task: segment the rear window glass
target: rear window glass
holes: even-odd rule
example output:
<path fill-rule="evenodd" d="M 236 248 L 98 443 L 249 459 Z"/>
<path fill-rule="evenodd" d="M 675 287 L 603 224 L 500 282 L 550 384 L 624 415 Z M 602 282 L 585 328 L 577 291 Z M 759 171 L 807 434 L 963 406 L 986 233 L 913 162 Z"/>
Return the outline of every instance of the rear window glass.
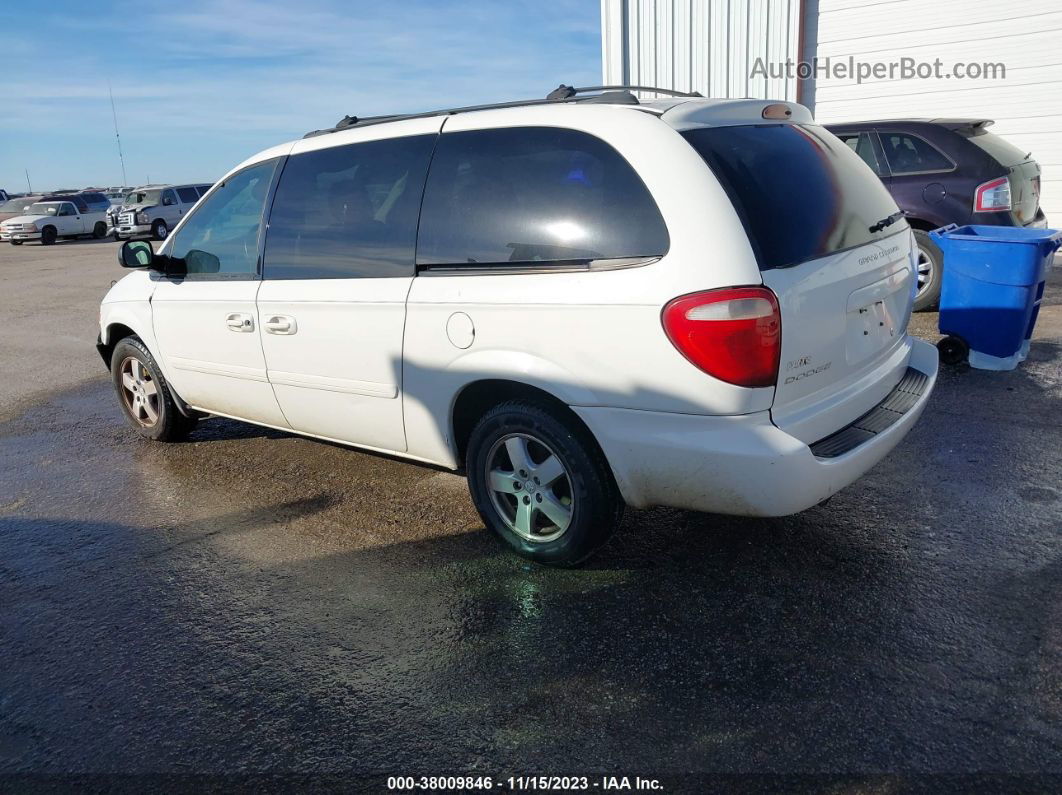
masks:
<path fill-rule="evenodd" d="M 970 142 L 976 145 L 997 161 L 1000 165 L 1007 167 L 1019 164 L 1028 160 L 1029 153 L 1017 147 L 998 135 L 982 130 L 968 138 Z"/>
<path fill-rule="evenodd" d="M 728 194 L 743 223 L 762 270 L 788 266 L 884 238 L 907 226 L 902 220 L 874 233 L 869 227 L 898 211 L 896 204 L 880 180 L 851 148 L 820 126 L 785 124 L 704 128 L 681 133 L 710 166 Z"/>
<path fill-rule="evenodd" d="M 670 244 L 665 224 L 647 188 L 627 161 L 602 139 L 571 129 L 530 127 L 447 133 L 441 134 L 426 185 L 417 252 L 417 264 L 432 266 L 485 266 L 653 257 L 665 254 Z"/>

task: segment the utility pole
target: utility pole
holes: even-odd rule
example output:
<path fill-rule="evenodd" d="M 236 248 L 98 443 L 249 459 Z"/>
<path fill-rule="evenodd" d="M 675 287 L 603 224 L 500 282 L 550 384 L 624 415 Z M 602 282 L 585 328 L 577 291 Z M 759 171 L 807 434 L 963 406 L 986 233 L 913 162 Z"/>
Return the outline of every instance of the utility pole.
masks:
<path fill-rule="evenodd" d="M 124 163 L 124 158 L 122 152 L 117 120 L 115 104 L 110 82 L 108 80 L 108 87 L 116 138 L 118 152 L 121 165 L 122 175 L 122 186 L 125 187 L 127 183 L 126 173 Z"/>
<path fill-rule="evenodd" d="M 29 169 L 25 169 L 25 173 L 27 181 L 27 185 L 29 194 L 33 193 L 29 175 L 28 170 Z"/>

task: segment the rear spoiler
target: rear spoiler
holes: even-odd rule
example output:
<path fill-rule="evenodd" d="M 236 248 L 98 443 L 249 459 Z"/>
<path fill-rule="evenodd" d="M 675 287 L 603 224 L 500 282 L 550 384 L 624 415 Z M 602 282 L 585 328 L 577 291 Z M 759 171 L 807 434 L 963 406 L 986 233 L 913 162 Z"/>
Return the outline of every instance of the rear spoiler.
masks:
<path fill-rule="evenodd" d="M 973 118 L 965 119 L 960 118 L 952 119 L 941 118 L 943 119 L 932 119 L 931 123 L 941 126 L 951 131 L 976 133 L 993 124 L 995 120 L 989 119 L 977 119 Z"/>

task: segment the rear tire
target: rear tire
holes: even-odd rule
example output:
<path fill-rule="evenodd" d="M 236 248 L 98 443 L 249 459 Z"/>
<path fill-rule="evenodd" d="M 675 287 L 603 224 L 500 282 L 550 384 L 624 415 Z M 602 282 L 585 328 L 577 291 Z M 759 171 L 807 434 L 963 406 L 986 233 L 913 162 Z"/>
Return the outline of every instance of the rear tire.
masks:
<path fill-rule="evenodd" d="M 107 234 L 107 224 L 101 221 L 96 223 L 94 226 L 92 235 L 95 240 L 103 239 Z"/>
<path fill-rule="evenodd" d="M 177 407 L 176 400 L 157 363 L 148 349 L 138 337 L 127 337 L 116 345 L 111 357 L 112 380 L 121 406 L 128 421 L 141 435 L 156 441 L 170 442 L 184 440 L 197 424 L 197 419 L 184 416 Z"/>
<path fill-rule="evenodd" d="M 20 240 L 11 240 L 11 245 L 17 246 L 21 246 L 24 242 Z"/>
<path fill-rule="evenodd" d="M 471 497 L 484 523 L 520 555 L 546 565 L 566 567 L 580 564 L 609 539 L 620 521 L 625 508 L 607 461 L 586 429 L 547 404 L 514 399 L 494 407 L 481 418 L 470 435 L 465 461 Z"/>
<path fill-rule="evenodd" d="M 917 275 L 919 285 L 913 308 L 915 312 L 924 311 L 935 308 L 939 304 L 943 271 L 943 253 L 924 230 L 913 230 L 917 247 L 918 266 Z"/>
<path fill-rule="evenodd" d="M 48 226 L 42 230 L 41 240 L 41 244 L 46 246 L 54 244 L 58 238 L 57 231 L 54 227 Z"/>

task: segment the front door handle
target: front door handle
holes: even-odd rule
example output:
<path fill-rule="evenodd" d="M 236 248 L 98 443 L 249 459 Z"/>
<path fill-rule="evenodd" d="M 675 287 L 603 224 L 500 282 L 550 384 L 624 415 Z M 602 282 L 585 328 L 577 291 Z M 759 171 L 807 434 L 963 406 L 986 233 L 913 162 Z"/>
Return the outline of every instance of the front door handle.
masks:
<path fill-rule="evenodd" d="M 265 321 L 264 326 L 267 333 L 282 335 L 291 335 L 297 333 L 297 325 L 296 321 L 293 317 L 282 315 L 274 315 L 268 317 Z"/>
<path fill-rule="evenodd" d="M 254 329 L 254 321 L 251 315 L 246 313 L 232 313 L 226 316 L 226 324 L 229 329 L 236 332 L 252 332 Z"/>

